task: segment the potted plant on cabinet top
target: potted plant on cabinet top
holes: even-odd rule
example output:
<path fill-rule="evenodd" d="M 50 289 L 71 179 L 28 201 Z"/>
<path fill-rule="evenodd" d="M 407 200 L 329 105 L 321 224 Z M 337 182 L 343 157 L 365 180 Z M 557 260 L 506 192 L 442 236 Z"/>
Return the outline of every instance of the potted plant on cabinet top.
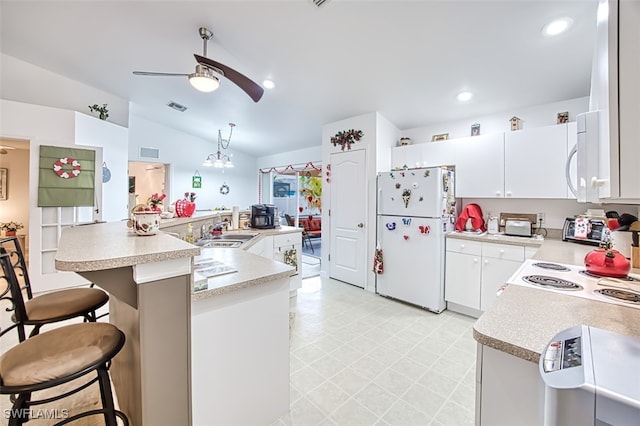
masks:
<path fill-rule="evenodd" d="M 13 221 L 9 221 L 11 222 L 5 222 L 0 224 L 0 229 L 4 230 L 6 236 L 15 236 L 17 231 L 17 230 L 25 228 L 23 227 L 25 226 L 21 223 Z"/>

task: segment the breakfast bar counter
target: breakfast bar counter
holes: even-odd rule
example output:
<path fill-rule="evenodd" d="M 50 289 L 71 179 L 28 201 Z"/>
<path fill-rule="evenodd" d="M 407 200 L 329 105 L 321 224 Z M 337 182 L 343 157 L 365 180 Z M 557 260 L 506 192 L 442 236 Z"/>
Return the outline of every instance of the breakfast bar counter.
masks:
<path fill-rule="evenodd" d="M 208 424 L 223 411 L 232 413 L 259 412 L 262 417 L 250 419 L 257 423 L 269 423 L 286 412 L 289 404 L 288 339 L 289 283 L 292 267 L 237 249 L 200 248 L 162 232 L 149 236 L 138 236 L 122 222 L 71 227 L 63 230 L 56 256 L 56 269 L 75 272 L 109 292 L 109 320 L 126 334 L 125 347 L 113 360 L 110 372 L 120 407 L 127 415 L 132 425 L 177 425 Z M 208 277 L 202 290 L 194 293 L 194 257 L 198 262 L 209 259 L 228 266 L 234 272 Z M 245 374 L 242 363 L 251 364 L 256 356 L 264 361 L 252 363 L 258 368 L 272 369 L 252 392 L 256 371 Z M 259 391 L 267 411 L 249 410 L 238 403 Z M 212 410 L 214 393 L 222 410 Z"/>

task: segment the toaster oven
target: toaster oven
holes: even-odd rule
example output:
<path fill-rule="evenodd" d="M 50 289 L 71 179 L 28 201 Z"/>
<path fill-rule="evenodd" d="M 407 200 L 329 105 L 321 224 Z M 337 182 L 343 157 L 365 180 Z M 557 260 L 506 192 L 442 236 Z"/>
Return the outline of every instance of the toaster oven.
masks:
<path fill-rule="evenodd" d="M 599 246 L 605 235 L 604 231 L 607 226 L 604 220 L 598 219 L 588 219 L 586 237 L 576 237 L 576 218 L 566 218 L 565 221 L 562 232 L 562 240 L 581 243 L 590 245 Z"/>

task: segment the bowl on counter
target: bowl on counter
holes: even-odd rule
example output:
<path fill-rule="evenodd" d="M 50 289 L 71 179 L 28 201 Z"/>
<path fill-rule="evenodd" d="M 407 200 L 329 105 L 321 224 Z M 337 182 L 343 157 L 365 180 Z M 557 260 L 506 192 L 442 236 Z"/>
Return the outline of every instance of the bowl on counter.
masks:
<path fill-rule="evenodd" d="M 152 211 L 144 211 L 140 212 L 133 212 L 133 229 L 137 235 L 146 236 L 154 235 L 158 232 L 160 223 L 160 213 Z"/>

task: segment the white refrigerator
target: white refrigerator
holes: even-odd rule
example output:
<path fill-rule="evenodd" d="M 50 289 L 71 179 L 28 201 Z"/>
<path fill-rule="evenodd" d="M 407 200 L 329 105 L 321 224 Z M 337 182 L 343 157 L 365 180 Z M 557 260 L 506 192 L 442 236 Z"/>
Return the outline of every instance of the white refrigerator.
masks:
<path fill-rule="evenodd" d="M 377 174 L 377 248 L 381 250 L 382 268 L 376 271 L 376 292 L 381 295 L 400 300 L 439 313 L 445 309 L 444 284 L 445 233 L 453 229 L 456 210 L 455 206 L 454 175 L 453 171 L 438 167 L 432 167 L 388 172 Z"/>

